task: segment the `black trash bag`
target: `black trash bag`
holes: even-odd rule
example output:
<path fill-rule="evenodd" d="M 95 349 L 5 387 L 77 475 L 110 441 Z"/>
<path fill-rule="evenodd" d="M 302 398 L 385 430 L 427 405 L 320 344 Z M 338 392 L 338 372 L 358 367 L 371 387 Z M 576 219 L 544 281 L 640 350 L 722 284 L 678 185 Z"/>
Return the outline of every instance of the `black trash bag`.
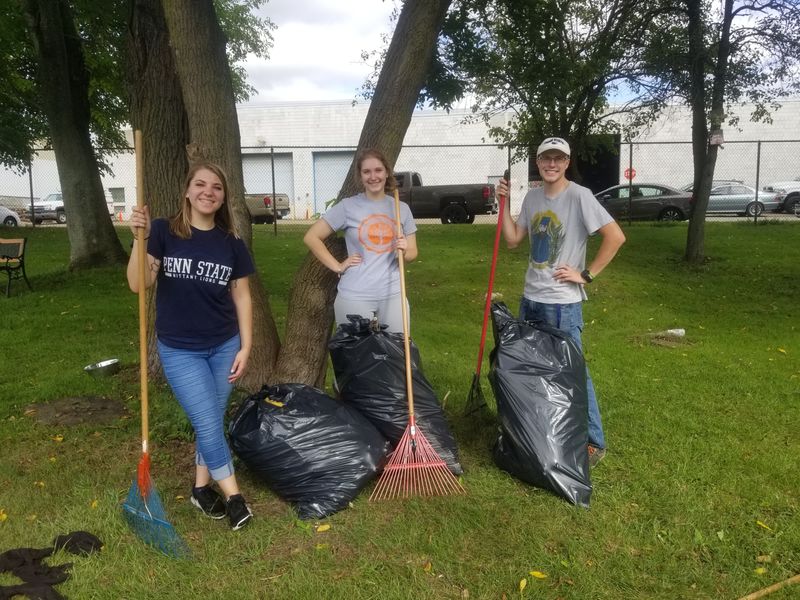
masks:
<path fill-rule="evenodd" d="M 491 353 L 489 378 L 496 398 L 500 429 L 493 451 L 493 458 L 497 466 L 525 482 L 551 491 L 574 504 L 588 508 L 592 490 L 588 460 L 588 403 L 585 362 L 580 350 L 568 334 L 543 324 L 536 324 L 515 319 L 504 303 L 492 303 L 492 311 L 495 348 Z"/>
<path fill-rule="evenodd" d="M 406 388 L 403 334 L 386 332 L 384 327 L 377 327 L 369 320 L 356 315 L 348 315 L 349 323 L 340 325 L 329 343 L 329 347 L 338 390 L 342 400 L 358 409 L 395 446 L 401 439 L 409 420 Z M 413 342 L 410 346 L 415 417 L 417 425 L 436 452 L 454 475 L 461 475 L 463 470 L 459 462 L 456 444 L 436 395 L 421 369 L 419 352 Z"/>
<path fill-rule="evenodd" d="M 358 494 L 362 488 L 380 472 L 392 447 L 374 426 L 356 410 L 312 387 L 300 384 L 283 384 L 275 386 L 265 386 L 257 393 L 247 398 L 239 408 L 229 426 L 229 435 L 232 449 L 241 460 L 277 494 L 292 504 L 301 520 L 324 518 L 346 507 Z"/>

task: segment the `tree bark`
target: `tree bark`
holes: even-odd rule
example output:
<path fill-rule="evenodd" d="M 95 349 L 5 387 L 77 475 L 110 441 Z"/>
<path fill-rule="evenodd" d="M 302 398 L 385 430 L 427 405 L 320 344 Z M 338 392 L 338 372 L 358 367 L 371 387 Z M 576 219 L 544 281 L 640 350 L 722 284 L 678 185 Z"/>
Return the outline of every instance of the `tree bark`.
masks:
<path fill-rule="evenodd" d="M 205 159 L 220 164 L 227 172 L 231 205 L 237 228 L 248 246 L 252 249 L 252 233 L 249 214 L 245 205 L 239 130 L 230 70 L 225 51 L 226 39 L 218 21 L 212 0 L 163 0 L 163 7 L 189 125 L 190 139 L 189 149 L 190 159 Z M 250 283 L 253 302 L 254 336 L 249 369 L 240 384 L 253 391 L 272 379 L 272 374 L 280 344 L 266 291 L 259 277 L 256 273 Z"/>
<path fill-rule="evenodd" d="M 143 131 L 144 197 L 153 217 L 167 217 L 178 211 L 182 197 L 182 182 L 187 171 L 186 146 L 189 140 L 189 131 L 180 84 L 176 72 L 166 24 L 160 0 L 132 0 L 128 31 L 128 76 L 131 122 L 133 128 Z M 160 374 L 160 363 L 155 344 L 155 330 L 151 325 L 148 332 L 148 371 L 155 376 Z M 148 294 L 148 322 L 154 324 L 154 293 Z"/>
<path fill-rule="evenodd" d="M 394 164 L 398 156 L 420 92 L 432 63 L 437 39 L 451 0 L 405 0 L 375 90 L 358 144 L 358 150 L 372 146 L 381 149 L 390 163 Z M 279 355 L 273 379 L 279 382 L 298 382 L 319 386 L 324 381 L 327 353 L 327 342 L 330 334 L 333 314 L 332 304 L 336 291 L 336 278 L 310 254 L 296 275 L 291 294 L 284 347 Z M 358 188 L 352 176 L 354 165 L 352 165 L 338 195 L 338 199 L 355 193 Z M 326 242 L 338 252 L 343 250 L 330 239 Z"/>
<path fill-rule="evenodd" d="M 22 8 L 38 59 L 37 83 L 40 89 L 39 95 L 49 125 L 65 209 L 70 250 L 70 269 L 79 269 L 105 265 L 124 264 L 127 259 L 110 219 L 104 191 L 90 135 L 89 79 L 84 60 L 83 51 L 69 3 L 64 0 L 23 0 Z"/>

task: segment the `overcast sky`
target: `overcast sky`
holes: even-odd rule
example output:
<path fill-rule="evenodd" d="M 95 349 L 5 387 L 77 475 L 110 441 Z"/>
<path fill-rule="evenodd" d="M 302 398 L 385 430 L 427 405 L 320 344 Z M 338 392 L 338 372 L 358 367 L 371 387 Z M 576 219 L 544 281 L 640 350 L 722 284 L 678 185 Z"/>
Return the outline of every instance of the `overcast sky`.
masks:
<path fill-rule="evenodd" d="M 390 15 L 398 0 L 269 0 L 259 11 L 261 15 L 269 17 L 278 27 L 273 31 L 274 43 L 268 60 L 249 60 L 246 64 L 250 84 L 259 91 L 251 98 L 250 103 L 260 103 L 286 100 L 301 101 L 352 100 L 373 68 L 361 59 L 361 52 L 382 48 L 381 36 L 389 33 L 394 24 L 390 22 Z"/>

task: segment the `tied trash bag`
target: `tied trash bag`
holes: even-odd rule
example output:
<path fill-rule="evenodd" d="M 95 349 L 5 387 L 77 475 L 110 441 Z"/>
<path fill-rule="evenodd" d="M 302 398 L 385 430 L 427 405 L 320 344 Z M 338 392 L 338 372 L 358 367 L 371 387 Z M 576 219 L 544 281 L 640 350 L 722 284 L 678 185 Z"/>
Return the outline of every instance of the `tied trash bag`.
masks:
<path fill-rule="evenodd" d="M 568 334 L 551 327 L 515 319 L 504 303 L 493 303 L 492 310 L 495 347 L 490 356 L 490 379 L 496 399 L 500 429 L 493 451 L 494 462 L 502 469 L 525 482 L 551 491 L 574 504 L 588 508 L 592 489 L 589 473 L 587 446 L 588 440 L 588 402 L 585 364 L 582 353 Z"/>
<path fill-rule="evenodd" d="M 229 435 L 232 448 L 239 458 L 277 494 L 292 504 L 301 520 L 323 518 L 343 509 L 382 468 L 390 451 L 390 444 L 370 422 L 355 410 L 312 387 L 300 384 L 283 384 L 275 386 L 266 386 L 243 402 L 229 426 Z"/>
<path fill-rule="evenodd" d="M 368 319 L 348 314 L 349 323 L 340 325 L 329 343 L 329 348 L 338 389 L 342 400 L 358 409 L 395 446 L 400 440 L 408 424 L 408 413 L 403 335 L 398 333 L 390 333 Z M 411 351 L 414 409 L 417 426 L 454 475 L 461 475 L 463 471 L 458 459 L 457 447 L 439 402 L 430 384 L 421 371 L 419 352 L 412 342 Z"/>

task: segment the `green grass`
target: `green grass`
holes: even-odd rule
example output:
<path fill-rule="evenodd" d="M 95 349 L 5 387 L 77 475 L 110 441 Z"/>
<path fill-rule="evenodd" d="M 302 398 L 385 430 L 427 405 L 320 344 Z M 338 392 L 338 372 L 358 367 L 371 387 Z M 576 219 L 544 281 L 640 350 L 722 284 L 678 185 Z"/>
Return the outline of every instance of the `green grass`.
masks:
<path fill-rule="evenodd" d="M 68 598 L 422 598 L 625 598 L 736 598 L 800 572 L 800 442 L 797 435 L 800 418 L 800 226 L 790 223 L 755 226 L 732 223 L 708 223 L 706 246 L 710 261 L 697 269 L 681 263 L 686 225 L 627 227 L 628 242 L 612 265 L 593 284 L 584 310 L 586 354 L 598 392 L 610 451 L 593 474 L 592 509 L 584 510 L 511 478 L 493 465 L 490 452 L 495 430 L 492 418 L 464 419 L 461 414 L 474 371 L 494 229 L 490 226 L 422 226 L 418 234 L 421 258 L 407 269 L 413 336 L 421 351 L 427 375 L 441 398 L 449 392 L 446 410 L 461 450 L 468 496 L 369 504 L 364 493 L 346 510 L 326 520 L 332 527 L 323 533 L 295 520 L 290 508 L 240 468 L 241 484 L 257 515 L 252 527 L 232 534 L 223 523 L 202 519 L 186 500 L 192 467 L 189 428 L 164 384 L 151 385 L 154 479 L 172 521 L 194 550 L 193 561 L 172 561 L 147 548 L 127 529 L 119 513 L 139 456 L 136 297 L 128 291 L 121 268 L 76 274 L 65 272 L 69 247 L 63 228 L 26 229 L 33 293 L 14 281 L 12 298 L 2 298 L 0 396 L 0 516 L 0 551 L 19 546 L 44 547 L 58 534 L 83 528 L 105 541 L 105 551 L 89 558 L 57 555 L 52 562 L 74 562 L 72 578 L 57 588 Z M 291 277 L 304 255 L 300 231 L 273 236 L 270 227 L 256 227 L 254 252 L 279 324 L 283 326 Z M 85 395 L 122 400 L 130 415 L 109 425 L 45 426 L 25 410 L 32 405 Z M 501 250 L 495 289 L 516 312 L 525 267 L 526 251 Z M 118 355 L 126 367 L 114 378 L 96 380 L 81 373 L 84 365 Z M 651 344 L 647 333 L 675 327 L 686 328 L 686 342 L 669 346 Z M 770 599 L 800 597 L 800 585 L 771 595 Z M 0 575 L 0 585 L 16 582 L 9 575 Z M 541 581 L 528 574 L 533 570 L 548 574 Z"/>

